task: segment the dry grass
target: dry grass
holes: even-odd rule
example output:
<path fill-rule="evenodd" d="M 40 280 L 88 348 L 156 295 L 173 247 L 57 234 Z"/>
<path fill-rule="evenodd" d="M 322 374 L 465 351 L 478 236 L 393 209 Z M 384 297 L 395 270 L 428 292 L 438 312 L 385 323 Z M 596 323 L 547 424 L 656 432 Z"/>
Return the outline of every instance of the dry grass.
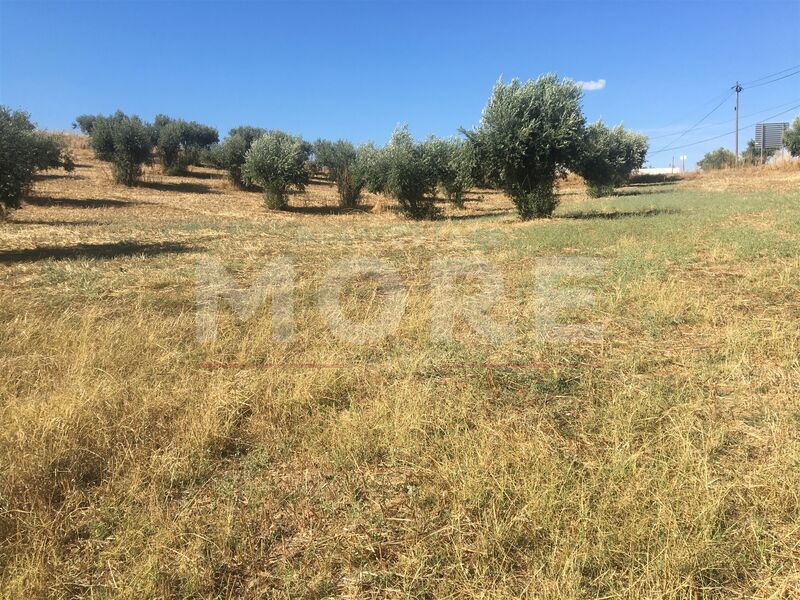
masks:
<path fill-rule="evenodd" d="M 49 173 L 37 182 L 33 200 L 0 228 L 0 589 L 7 598 L 293 597 L 788 598 L 800 595 L 800 363 L 799 199 L 794 172 L 702 176 L 676 184 L 630 187 L 614 198 L 590 202 L 576 181 L 565 182 L 557 219 L 520 224 L 506 199 L 492 192 L 476 193 L 465 212 L 446 208 L 449 219 L 422 223 L 404 222 L 381 198 L 367 197 L 368 210 L 339 214 L 332 187 L 318 182 L 292 200 L 292 212 L 266 212 L 257 194 L 231 190 L 219 173 L 203 169 L 183 178 L 147 173 L 145 185 L 130 190 L 111 185 L 108 173 L 82 149 L 75 174 Z M 328 264 L 349 256 L 384 256 L 396 266 L 408 291 L 406 314 L 395 333 L 375 344 L 356 347 L 339 340 L 323 327 L 314 296 Z M 267 305 L 246 323 L 225 310 L 216 343 L 201 346 L 195 338 L 195 263 L 202 254 L 218 257 L 242 284 L 251 282 L 269 258 L 291 254 L 298 266 L 295 338 L 284 345 L 271 341 Z M 517 328 L 512 341 L 491 346 L 461 322 L 451 343 L 429 341 L 431 257 L 486 256 L 503 271 L 508 290 L 494 313 Z M 568 317 L 604 325 L 603 343 L 552 343 L 532 335 L 537 256 L 597 256 L 606 260 L 605 274 L 589 281 L 597 301 L 591 310 Z M 241 363 L 346 363 L 348 368 L 203 369 L 208 360 Z M 364 314 L 372 298 L 369 288 L 348 295 L 349 309 Z M 531 368 L 480 368 L 478 363 L 529 363 Z"/>
<path fill-rule="evenodd" d="M 793 193 L 800 188 L 800 161 L 784 160 L 761 166 L 744 166 L 737 169 L 723 169 L 704 173 L 688 174 L 685 184 L 688 189 L 700 189 L 712 191 L 726 191 L 747 192 L 768 190 L 781 194 Z"/>

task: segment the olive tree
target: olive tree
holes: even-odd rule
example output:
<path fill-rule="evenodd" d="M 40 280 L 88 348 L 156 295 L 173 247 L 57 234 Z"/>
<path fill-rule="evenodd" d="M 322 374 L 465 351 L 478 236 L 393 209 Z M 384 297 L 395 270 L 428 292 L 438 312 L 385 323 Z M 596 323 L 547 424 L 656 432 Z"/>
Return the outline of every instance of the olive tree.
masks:
<path fill-rule="evenodd" d="M 119 111 L 110 117 L 97 117 L 93 125 L 90 136 L 91 145 L 98 159 L 112 164 L 113 177 L 116 182 L 132 187 L 141 173 L 142 165 L 150 162 L 153 147 L 150 127 L 137 116 L 128 116 Z"/>
<path fill-rule="evenodd" d="M 642 167 L 648 148 L 647 137 L 641 134 L 625 130 L 622 124 L 609 130 L 601 120 L 588 126 L 584 137 L 581 157 L 575 169 L 586 181 L 588 194 L 593 197 L 600 197 L 610 195 L 616 187 L 626 184 L 630 179 L 631 174 Z"/>
<path fill-rule="evenodd" d="M 550 216 L 555 209 L 558 201 L 554 191 L 555 180 L 575 164 L 580 155 L 585 120 L 581 108 L 582 90 L 571 80 L 559 80 L 557 76 L 550 74 L 522 83 L 515 79 L 508 84 L 498 81 L 483 113 L 479 127 L 471 132 L 465 132 L 474 145 L 481 170 L 492 183 L 510 195 L 522 219 Z"/>
<path fill-rule="evenodd" d="M 95 122 L 99 119 L 103 118 L 102 115 L 90 115 L 89 114 L 77 116 L 73 125 L 73 129 L 79 129 L 83 134 L 90 135 L 92 131 Z"/>
<path fill-rule="evenodd" d="M 719 149 L 706 153 L 702 159 L 696 164 L 704 171 L 715 170 L 734 167 L 736 163 L 736 155 L 731 151 L 721 146 Z"/>
<path fill-rule="evenodd" d="M 312 145 L 312 168 L 315 173 L 323 175 L 332 181 L 334 180 L 330 171 L 331 165 L 335 160 L 334 155 L 334 142 L 326 139 L 318 138 Z"/>
<path fill-rule="evenodd" d="M 175 120 L 170 120 L 158 128 L 157 151 L 160 162 L 165 173 L 170 174 L 175 174 L 183 172 L 189 164 L 196 164 L 200 151 L 218 142 L 218 133 L 216 129 L 193 121 Z"/>
<path fill-rule="evenodd" d="M 474 184 L 475 161 L 472 146 L 468 141 L 460 138 L 443 139 L 434 137 L 430 137 L 424 144 L 425 153 L 431 167 L 436 173 L 437 184 L 450 202 L 458 208 L 464 208 L 464 196 Z"/>
<path fill-rule="evenodd" d="M 789 151 L 791 155 L 795 157 L 800 156 L 800 116 L 795 118 L 791 127 L 784 131 L 783 140 L 783 144 Z"/>
<path fill-rule="evenodd" d="M 352 208 L 357 206 L 362 191 L 366 184 L 366 180 L 359 157 L 361 150 L 356 148 L 351 142 L 344 140 L 333 142 L 326 140 L 317 140 L 313 145 L 314 162 L 317 169 L 324 169 L 328 178 L 336 183 L 340 206 L 344 208 Z"/>
<path fill-rule="evenodd" d="M 19 208 L 23 197 L 29 189 L 36 172 L 52 168 L 62 167 L 69 171 L 75 167 L 70 155 L 66 148 L 62 137 L 38 131 L 27 113 L 20 111 L 13 111 L 6 107 L 0 105 L 0 214 L 4 214 L 9 209 Z"/>
<path fill-rule="evenodd" d="M 377 148 L 371 141 L 358 148 L 357 164 L 359 171 L 364 178 L 366 190 L 374 194 L 383 194 L 385 191 L 387 176 L 387 170 L 386 154 L 381 148 Z"/>
<path fill-rule="evenodd" d="M 375 165 L 384 180 L 379 183 L 382 192 L 396 199 L 403 214 L 414 219 L 434 217 L 437 211 L 433 203 L 437 181 L 437 174 L 424 145 L 414 141 L 409 132 L 407 126 L 403 125 L 395 130 L 389 143 L 381 151 L 380 157 L 376 157 Z"/>
<path fill-rule="evenodd" d="M 302 191 L 310 178 L 306 165 L 310 152 L 310 145 L 299 137 L 280 131 L 269 131 L 256 139 L 246 153 L 242 176 L 246 184 L 258 184 L 262 189 L 265 202 L 269 209 L 285 209 L 288 205 L 288 192 L 291 187 Z"/>
<path fill-rule="evenodd" d="M 249 126 L 241 126 L 230 130 L 228 135 L 222 143 L 214 147 L 211 153 L 211 162 L 217 167 L 228 171 L 228 177 L 231 183 L 240 188 L 246 188 L 247 184 L 242 175 L 246 154 L 255 140 L 266 133 L 265 129 Z"/>

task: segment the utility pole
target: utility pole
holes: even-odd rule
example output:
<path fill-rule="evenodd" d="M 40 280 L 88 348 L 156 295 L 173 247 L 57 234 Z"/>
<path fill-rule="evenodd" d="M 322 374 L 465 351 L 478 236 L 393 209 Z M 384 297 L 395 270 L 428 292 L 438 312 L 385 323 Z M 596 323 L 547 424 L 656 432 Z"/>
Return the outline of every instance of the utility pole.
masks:
<path fill-rule="evenodd" d="M 735 165 L 738 166 L 739 162 L 739 95 L 743 88 L 737 80 L 734 88 L 736 93 L 736 125 L 735 148 Z"/>

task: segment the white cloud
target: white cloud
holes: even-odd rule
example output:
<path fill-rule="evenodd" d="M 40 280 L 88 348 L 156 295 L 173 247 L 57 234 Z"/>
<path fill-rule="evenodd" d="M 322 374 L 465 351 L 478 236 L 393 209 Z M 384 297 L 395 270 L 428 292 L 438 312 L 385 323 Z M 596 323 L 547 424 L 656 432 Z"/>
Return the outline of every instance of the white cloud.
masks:
<path fill-rule="evenodd" d="M 606 83 L 606 79 L 597 79 L 599 80 L 585 81 L 578 81 L 576 82 L 579 87 L 586 91 L 592 91 L 601 90 L 605 88 Z"/>

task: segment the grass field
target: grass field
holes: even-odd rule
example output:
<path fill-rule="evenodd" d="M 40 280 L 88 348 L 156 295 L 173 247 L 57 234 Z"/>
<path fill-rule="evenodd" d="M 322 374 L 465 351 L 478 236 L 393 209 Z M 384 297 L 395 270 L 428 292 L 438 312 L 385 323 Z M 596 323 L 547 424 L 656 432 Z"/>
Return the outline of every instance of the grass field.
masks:
<path fill-rule="evenodd" d="M 52 172 L 40 176 L 28 204 L 0 226 L 0 589 L 7 598 L 323 598 L 327 597 L 502 598 L 790 598 L 800 596 L 800 174 L 796 167 L 697 176 L 679 182 L 630 186 L 611 199 L 588 200 L 579 182 L 565 182 L 555 219 L 520 223 L 507 200 L 495 192 L 471 193 L 465 212 L 448 208 L 439 222 L 409 222 L 396 215 L 387 200 L 367 195 L 367 210 L 342 214 L 335 209 L 335 187 L 316 181 L 284 213 L 268 212 L 256 194 L 231 190 L 220 172 L 198 169 L 181 178 L 147 172 L 142 185 L 129 190 L 112 184 L 108 170 L 81 148 L 74 173 Z M 328 266 L 349 257 L 383 257 L 397 269 L 407 291 L 405 315 L 391 336 L 358 347 L 334 337 L 321 320 L 315 296 Z M 196 266 L 201 256 L 217 257 L 241 285 L 249 285 L 270 259 L 287 255 L 296 263 L 295 336 L 283 344 L 271 340 L 269 302 L 245 323 L 223 307 L 217 341 L 203 345 L 196 339 Z M 459 321 L 450 342 L 430 341 L 431 260 L 448 257 L 484 257 L 501 271 L 507 287 L 492 316 L 514 327 L 512 339 L 494 345 Z M 553 342 L 533 334 L 542 260 L 578 256 L 597 260 L 603 273 L 560 282 L 592 289 L 594 305 L 559 315 L 565 321 L 602 326 L 602 339 Z M 362 318 L 372 316 L 381 298 L 366 280 L 345 292 L 347 311 Z M 209 369 L 206 363 L 239 365 L 243 368 Z"/>

